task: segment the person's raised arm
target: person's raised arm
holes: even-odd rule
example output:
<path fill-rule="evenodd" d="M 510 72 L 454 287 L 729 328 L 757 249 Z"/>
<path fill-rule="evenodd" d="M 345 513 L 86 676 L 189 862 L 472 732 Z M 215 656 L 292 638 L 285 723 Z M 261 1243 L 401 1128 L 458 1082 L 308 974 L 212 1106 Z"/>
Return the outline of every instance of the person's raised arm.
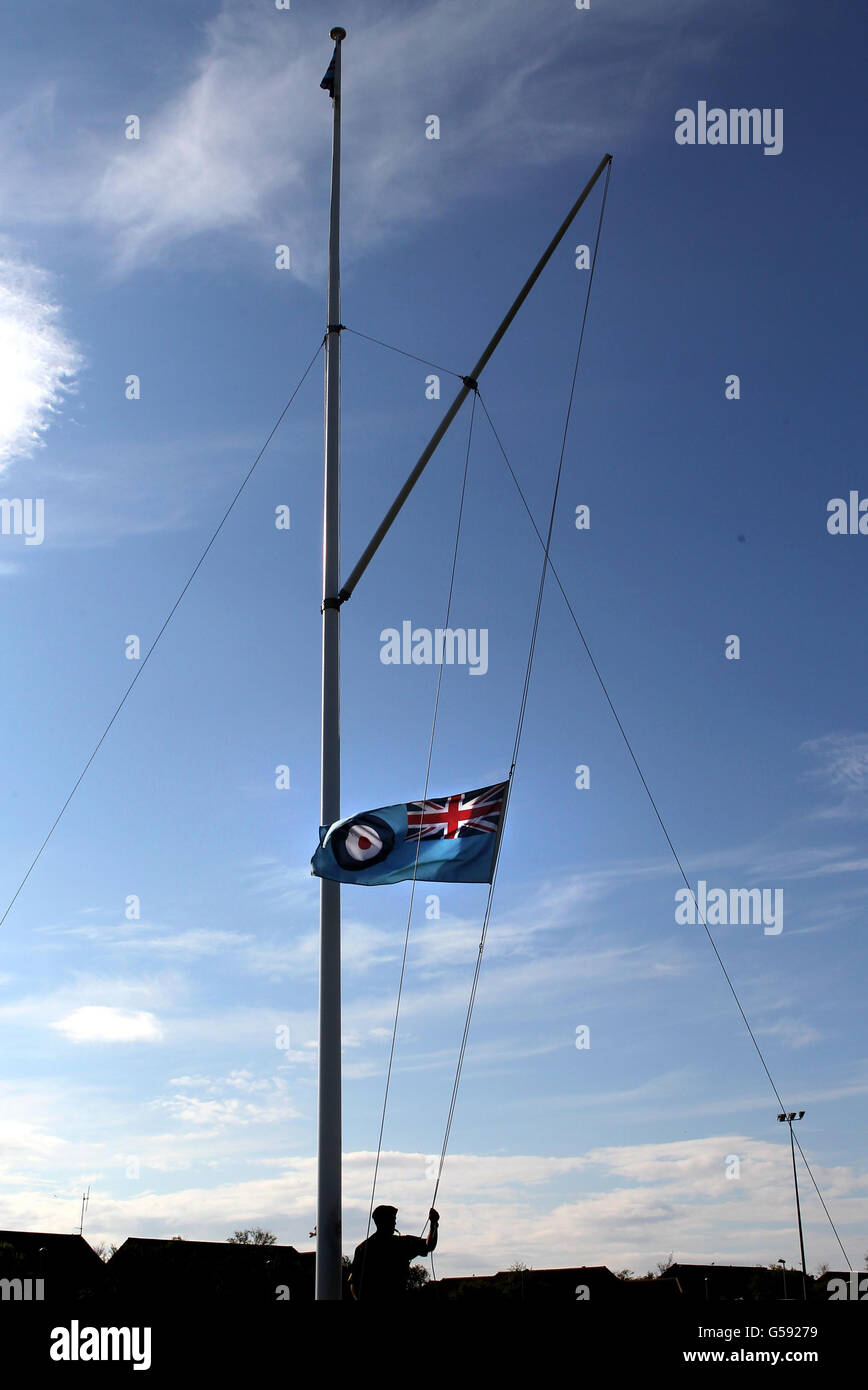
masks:
<path fill-rule="evenodd" d="M 432 1207 L 429 1212 L 430 1230 L 427 1239 L 427 1251 L 431 1252 L 437 1247 L 439 1228 L 439 1215 L 436 1210 Z"/>

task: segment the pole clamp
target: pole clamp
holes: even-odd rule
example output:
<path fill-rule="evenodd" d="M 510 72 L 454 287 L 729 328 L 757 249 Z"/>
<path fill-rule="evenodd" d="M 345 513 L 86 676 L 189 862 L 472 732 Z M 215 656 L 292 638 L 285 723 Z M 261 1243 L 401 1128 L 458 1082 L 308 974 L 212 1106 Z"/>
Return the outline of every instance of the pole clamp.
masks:
<path fill-rule="evenodd" d="M 478 392 L 478 383 L 476 378 L 469 376 L 462 376 L 461 379 L 466 387 L 474 392 Z"/>
<path fill-rule="evenodd" d="M 340 324 L 327 324 L 326 336 L 332 332 L 339 333 L 345 329 L 345 325 L 338 323 Z"/>
<path fill-rule="evenodd" d="M 343 601 L 340 597 L 326 597 L 321 604 L 321 612 L 324 613 L 325 611 L 330 609 L 339 610 Z"/>

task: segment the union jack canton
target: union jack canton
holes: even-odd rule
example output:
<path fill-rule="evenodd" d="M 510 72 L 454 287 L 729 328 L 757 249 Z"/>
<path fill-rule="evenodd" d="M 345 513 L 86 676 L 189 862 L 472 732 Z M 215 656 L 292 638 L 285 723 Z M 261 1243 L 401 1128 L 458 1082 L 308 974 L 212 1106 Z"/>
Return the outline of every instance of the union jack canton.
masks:
<path fill-rule="evenodd" d="M 405 842 L 415 842 L 440 838 L 452 839 L 479 834 L 496 834 L 499 829 L 507 783 L 503 782 L 480 789 L 443 798 L 407 803 L 407 829 Z"/>

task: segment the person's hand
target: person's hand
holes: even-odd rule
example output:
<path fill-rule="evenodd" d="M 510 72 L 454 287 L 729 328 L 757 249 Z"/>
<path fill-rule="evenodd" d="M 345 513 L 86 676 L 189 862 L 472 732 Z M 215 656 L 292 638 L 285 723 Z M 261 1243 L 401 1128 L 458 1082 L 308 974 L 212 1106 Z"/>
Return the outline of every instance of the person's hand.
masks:
<path fill-rule="evenodd" d="M 439 1215 L 437 1211 L 432 1207 L 429 1212 L 429 1220 L 432 1226 L 439 1224 Z"/>

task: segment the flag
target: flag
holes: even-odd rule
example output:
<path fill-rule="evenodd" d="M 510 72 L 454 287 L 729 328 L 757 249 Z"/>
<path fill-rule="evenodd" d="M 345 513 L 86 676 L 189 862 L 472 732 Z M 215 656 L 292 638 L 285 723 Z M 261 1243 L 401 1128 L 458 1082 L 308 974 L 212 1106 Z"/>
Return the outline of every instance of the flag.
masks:
<path fill-rule="evenodd" d="M 378 808 L 342 819 L 329 827 L 320 827 L 320 842 L 311 862 L 312 873 L 320 877 L 367 886 L 388 884 L 414 878 L 424 881 L 457 882 L 490 882 L 500 833 L 508 783 L 504 782 L 452 796 Z"/>
<path fill-rule="evenodd" d="M 336 46 L 330 63 L 320 85 L 323 89 L 327 90 L 330 96 L 334 96 L 335 63 L 337 50 Z"/>

